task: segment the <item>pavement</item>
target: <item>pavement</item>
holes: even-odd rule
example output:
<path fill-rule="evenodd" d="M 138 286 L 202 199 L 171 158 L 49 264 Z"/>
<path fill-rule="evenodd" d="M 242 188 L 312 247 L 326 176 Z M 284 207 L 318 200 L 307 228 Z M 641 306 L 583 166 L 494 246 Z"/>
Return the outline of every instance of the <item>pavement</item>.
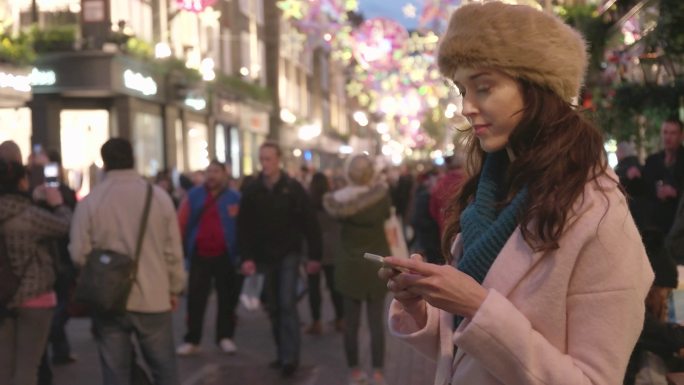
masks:
<path fill-rule="evenodd" d="M 292 378 L 282 378 L 279 371 L 267 367 L 275 358 L 275 348 L 267 315 L 263 310 L 249 311 L 240 305 L 238 312 L 239 319 L 234 341 L 238 347 L 238 352 L 232 355 L 224 354 L 214 343 L 215 300 L 212 295 L 209 302 L 200 353 L 189 357 L 178 357 L 179 374 L 182 385 L 275 385 L 348 385 L 348 372 L 344 355 L 342 334 L 334 331 L 332 323 L 333 312 L 328 293 L 324 290 L 322 316 L 324 327 L 323 335 L 312 336 L 303 333 L 303 329 L 310 321 L 308 302 L 305 296 L 299 303 L 300 317 L 302 325 L 302 346 L 300 368 Z M 90 333 L 90 319 L 70 319 L 67 330 L 73 353 L 79 361 L 72 364 L 53 367 L 54 385 L 101 385 L 102 381 L 96 345 Z M 427 380 L 417 378 L 416 368 L 431 374 L 434 368 L 429 362 L 415 354 L 407 347 L 388 335 L 385 372 L 387 381 L 389 385 L 432 383 Z M 365 316 L 363 316 L 360 335 L 360 359 L 363 367 L 370 372 L 369 338 L 366 332 Z M 185 329 L 185 305 L 184 300 L 174 315 L 174 335 L 176 343 L 180 345 Z"/>

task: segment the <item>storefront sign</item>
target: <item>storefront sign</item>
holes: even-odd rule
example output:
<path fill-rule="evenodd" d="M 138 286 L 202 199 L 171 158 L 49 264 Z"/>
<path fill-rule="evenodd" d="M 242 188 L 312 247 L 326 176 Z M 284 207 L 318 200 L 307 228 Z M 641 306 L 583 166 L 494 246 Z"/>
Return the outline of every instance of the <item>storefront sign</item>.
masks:
<path fill-rule="evenodd" d="M 184 10 L 199 13 L 203 12 L 207 8 L 213 5 L 217 1 L 213 0 L 175 0 L 178 7 Z"/>
<path fill-rule="evenodd" d="M 82 7 L 83 22 L 89 23 L 94 22 L 100 22 L 105 20 L 105 5 L 104 1 L 100 0 L 92 0 L 88 1 L 82 1 L 83 9 Z"/>
<path fill-rule="evenodd" d="M 267 135 L 269 130 L 269 123 L 268 114 L 264 112 L 259 112 L 252 109 L 246 106 L 241 106 L 240 111 L 240 124 L 241 128 L 258 134 Z"/>
<path fill-rule="evenodd" d="M 13 89 L 20 92 L 31 92 L 31 84 L 29 76 L 12 74 L 10 73 L 0 72 L 0 88 L 8 88 Z"/>
<path fill-rule="evenodd" d="M 128 69 L 124 71 L 124 86 L 129 89 L 139 92 L 146 96 L 155 95 L 157 94 L 157 84 L 152 77 L 146 76 Z"/>
<path fill-rule="evenodd" d="M 31 86 L 50 86 L 55 85 L 56 81 L 56 73 L 51 70 L 40 70 L 34 67 L 29 76 Z"/>
<path fill-rule="evenodd" d="M 207 103 L 205 99 L 201 97 L 193 97 L 189 96 L 184 100 L 184 104 L 191 108 L 198 111 L 202 110 L 206 108 Z"/>

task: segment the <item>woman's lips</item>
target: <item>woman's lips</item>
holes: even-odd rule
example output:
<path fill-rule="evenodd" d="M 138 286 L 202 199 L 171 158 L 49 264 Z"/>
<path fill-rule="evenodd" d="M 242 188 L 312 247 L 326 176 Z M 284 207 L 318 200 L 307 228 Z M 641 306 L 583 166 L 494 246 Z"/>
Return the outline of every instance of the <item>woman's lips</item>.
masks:
<path fill-rule="evenodd" d="M 491 125 L 487 124 L 480 124 L 476 125 L 473 125 L 473 129 L 475 134 L 478 136 L 479 136 L 485 133 L 486 131 Z"/>

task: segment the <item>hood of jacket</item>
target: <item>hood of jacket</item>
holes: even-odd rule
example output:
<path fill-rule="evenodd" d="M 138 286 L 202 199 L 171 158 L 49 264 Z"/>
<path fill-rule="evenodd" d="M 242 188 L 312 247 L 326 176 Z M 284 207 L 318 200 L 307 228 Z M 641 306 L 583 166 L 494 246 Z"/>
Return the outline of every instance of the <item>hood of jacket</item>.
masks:
<path fill-rule="evenodd" d="M 326 211 L 333 217 L 342 218 L 352 216 L 379 202 L 388 195 L 388 186 L 382 182 L 362 189 L 357 186 L 348 186 L 335 192 L 325 194 L 323 198 L 323 205 Z"/>

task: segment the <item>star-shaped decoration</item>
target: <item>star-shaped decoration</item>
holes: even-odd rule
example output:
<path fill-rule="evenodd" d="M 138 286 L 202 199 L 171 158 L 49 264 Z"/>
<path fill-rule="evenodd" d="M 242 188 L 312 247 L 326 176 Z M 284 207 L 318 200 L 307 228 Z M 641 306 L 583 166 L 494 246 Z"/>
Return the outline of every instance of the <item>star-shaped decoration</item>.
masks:
<path fill-rule="evenodd" d="M 281 0 L 276 3 L 278 8 L 282 10 L 283 14 L 283 18 L 288 19 L 295 19 L 299 20 L 304 17 L 304 13 L 302 8 L 302 4 L 301 0 Z"/>
<path fill-rule="evenodd" d="M 417 10 L 415 6 L 413 4 L 409 3 L 402 8 L 402 11 L 405 17 L 411 19 L 416 18 L 417 14 Z"/>

